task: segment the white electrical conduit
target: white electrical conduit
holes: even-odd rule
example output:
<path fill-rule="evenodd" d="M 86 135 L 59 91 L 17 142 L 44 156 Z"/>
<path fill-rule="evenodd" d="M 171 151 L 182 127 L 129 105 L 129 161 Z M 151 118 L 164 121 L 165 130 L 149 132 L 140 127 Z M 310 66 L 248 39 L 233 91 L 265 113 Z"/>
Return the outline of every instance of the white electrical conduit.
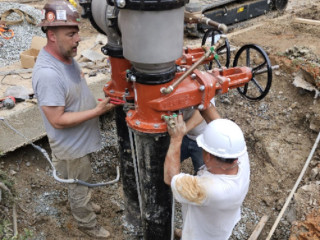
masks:
<path fill-rule="evenodd" d="M 58 182 L 72 184 L 70 183 L 75 183 L 89 187 L 97 187 L 104 186 L 118 182 L 120 178 L 120 173 L 118 165 L 117 167 L 117 175 L 116 179 L 106 182 L 97 183 L 91 184 L 93 183 L 88 183 L 84 181 L 77 179 L 62 179 L 57 176 L 57 172 L 55 168 L 52 163 L 48 154 L 44 149 L 39 146 L 34 144 L 31 142 L 30 144 L 36 149 L 42 153 L 49 163 L 52 169 L 54 179 L 58 181 Z M 21 133 L 13 127 L 2 117 L 0 117 L 0 120 L 3 120 L 4 124 L 14 131 L 16 133 L 28 141 L 26 142 L 29 143 L 29 139 L 28 139 Z"/>
<path fill-rule="evenodd" d="M 135 149 L 133 139 L 133 131 L 128 127 L 130 143 L 132 156 L 134 167 L 135 178 L 137 187 L 137 191 L 139 204 L 141 220 L 142 222 L 142 205 L 141 194 L 139 178 L 138 171 L 138 166 L 137 159 L 135 155 Z"/>
<path fill-rule="evenodd" d="M 307 160 L 296 182 L 287 199 L 280 213 L 277 218 L 268 235 L 266 239 L 266 240 L 270 240 L 273 234 L 285 211 L 290 202 L 290 201 L 300 182 L 311 160 L 319 142 L 320 138 L 320 131 L 319 133 L 311 151 Z"/>

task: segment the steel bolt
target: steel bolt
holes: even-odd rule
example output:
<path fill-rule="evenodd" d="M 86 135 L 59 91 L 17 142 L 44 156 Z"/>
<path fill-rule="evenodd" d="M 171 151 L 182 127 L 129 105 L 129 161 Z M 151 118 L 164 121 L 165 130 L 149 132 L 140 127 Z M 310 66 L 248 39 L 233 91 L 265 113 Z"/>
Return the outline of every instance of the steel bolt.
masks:
<path fill-rule="evenodd" d="M 133 75 L 130 76 L 130 81 L 135 82 L 136 81 L 136 77 Z"/>
<path fill-rule="evenodd" d="M 110 93 L 114 93 L 115 91 L 114 90 L 110 90 Z"/>
<path fill-rule="evenodd" d="M 191 76 L 192 79 L 195 79 L 196 78 L 196 74 L 194 73 L 192 73 Z"/>
<path fill-rule="evenodd" d="M 205 90 L 205 86 L 203 85 L 202 84 L 199 88 L 200 91 L 204 91 Z"/>
<path fill-rule="evenodd" d="M 159 128 L 159 124 L 154 124 L 154 128 Z"/>
<path fill-rule="evenodd" d="M 104 47 L 102 47 L 101 50 L 104 55 L 107 55 L 108 54 L 108 50 Z"/>
<path fill-rule="evenodd" d="M 130 113 L 129 111 L 127 114 L 128 117 L 131 117 L 132 115 L 131 111 Z"/>
<path fill-rule="evenodd" d="M 137 119 L 135 123 L 137 124 L 135 125 L 140 125 L 140 121 L 138 120 Z"/>
<path fill-rule="evenodd" d="M 120 8 L 124 8 L 126 4 L 126 1 L 124 0 L 117 0 L 117 6 Z"/>
<path fill-rule="evenodd" d="M 203 110 L 204 109 L 204 105 L 202 104 L 201 103 L 198 107 L 199 110 Z"/>

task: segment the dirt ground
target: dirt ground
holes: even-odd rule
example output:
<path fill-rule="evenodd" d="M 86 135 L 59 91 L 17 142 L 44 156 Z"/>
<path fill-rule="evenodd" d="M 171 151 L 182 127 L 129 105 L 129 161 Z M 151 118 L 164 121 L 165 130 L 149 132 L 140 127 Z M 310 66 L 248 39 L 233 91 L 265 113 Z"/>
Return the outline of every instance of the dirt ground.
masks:
<path fill-rule="evenodd" d="M 245 44 L 251 43 L 260 45 L 267 52 L 273 65 L 279 65 L 279 69 L 273 71 L 273 80 L 270 92 L 262 101 L 254 102 L 243 99 L 235 89 L 215 99 L 218 110 L 223 117 L 231 119 L 238 123 L 244 131 L 251 161 L 251 185 L 244 203 L 246 211 L 240 224 L 245 233 L 232 235 L 232 239 L 248 239 L 262 216 L 267 215 L 269 219 L 258 239 L 265 239 L 296 181 L 309 155 L 320 130 L 320 117 L 319 99 L 315 98 L 317 90 L 311 91 L 298 87 L 293 84 L 297 78 L 302 78 L 319 90 L 320 32 L 319 25 L 294 23 L 294 17 L 320 20 L 320 1 L 295 1 L 290 1 L 285 13 L 271 13 L 232 28 L 229 40 L 233 48 L 237 49 Z M 33 232 L 33 236 L 25 239 L 90 239 L 77 229 L 67 206 L 67 191 L 65 185 L 58 183 L 53 179 L 50 167 L 43 156 L 31 146 L 25 146 L 0 158 L 0 182 L 5 174 L 15 183 L 13 189 L 16 195 L 18 227 L 20 234 L 26 229 Z M 289 206 L 275 232 L 272 239 L 309 240 L 320 239 L 320 211 L 319 207 L 320 195 L 320 151 L 318 147 Z M 131 228 L 125 224 L 124 217 L 125 208 L 123 198 L 121 182 L 111 185 L 94 189 L 93 200 L 104 208 L 97 220 L 110 231 L 113 240 L 135 239 Z M 95 154 L 93 163 L 94 181 L 111 180 L 115 178 L 115 167 L 119 164 L 115 126 L 112 115 L 103 119 L 104 149 Z M 12 212 L 11 205 L 4 199 L 0 202 L 1 218 L 11 220 Z M 82 36 L 87 36 L 98 33 L 86 22 L 81 29 Z M 35 143 L 50 151 L 46 137 Z M 200 46 L 201 39 L 186 39 L 186 44 Z M 184 161 L 183 170 L 191 170 L 191 161 Z M 233 62 L 234 52 L 231 58 Z"/>

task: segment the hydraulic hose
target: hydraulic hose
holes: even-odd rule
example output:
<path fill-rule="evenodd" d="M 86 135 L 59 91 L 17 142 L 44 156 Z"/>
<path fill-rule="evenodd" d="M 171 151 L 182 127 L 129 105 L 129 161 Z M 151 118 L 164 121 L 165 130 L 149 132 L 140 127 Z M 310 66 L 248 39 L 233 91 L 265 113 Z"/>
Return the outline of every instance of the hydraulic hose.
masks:
<path fill-rule="evenodd" d="M 185 11 L 185 14 L 184 19 L 186 23 L 200 23 L 205 24 L 223 32 L 223 33 L 227 33 L 228 29 L 228 27 L 224 24 L 219 23 L 214 21 L 209 18 L 205 17 L 202 13 L 198 12 L 191 12 Z"/>
<path fill-rule="evenodd" d="M 53 176 L 55 180 L 61 183 L 74 184 L 74 183 L 87 186 L 88 187 L 97 187 L 104 186 L 118 182 L 120 178 L 120 171 L 118 165 L 117 168 L 117 175 L 116 179 L 106 182 L 94 183 L 90 183 L 77 179 L 63 179 L 57 176 L 57 172 L 46 150 L 37 145 L 36 145 L 29 141 L 29 139 L 27 138 L 21 133 L 12 126 L 2 117 L 0 117 L 0 120 L 2 120 L 6 126 L 22 137 L 27 140 L 27 143 L 29 143 L 43 155 L 49 163 L 51 167 L 53 172 Z"/>

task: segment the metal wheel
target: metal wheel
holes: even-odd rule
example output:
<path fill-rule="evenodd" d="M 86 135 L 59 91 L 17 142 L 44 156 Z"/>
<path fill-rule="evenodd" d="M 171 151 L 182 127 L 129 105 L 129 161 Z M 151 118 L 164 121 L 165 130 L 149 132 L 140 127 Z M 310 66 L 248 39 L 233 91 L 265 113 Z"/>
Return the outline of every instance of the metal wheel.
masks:
<path fill-rule="evenodd" d="M 272 78 L 272 66 L 270 61 L 267 55 L 263 49 L 256 45 L 251 44 L 242 46 L 235 56 L 233 64 L 234 67 L 239 66 L 246 66 L 252 68 L 252 77 L 251 81 L 246 84 L 242 87 L 237 88 L 240 94 L 247 98 L 251 100 L 256 101 L 263 99 L 267 94 L 271 88 Z"/>
<path fill-rule="evenodd" d="M 286 8 L 288 1 L 289 0 L 273 0 L 272 3 L 273 9 L 276 10 L 282 11 L 283 10 Z"/>
<path fill-rule="evenodd" d="M 219 60 L 217 59 L 214 60 L 220 69 L 222 66 L 223 65 L 228 68 L 230 64 L 230 54 L 231 56 L 230 49 L 230 45 L 228 40 L 226 38 L 225 44 L 217 49 L 216 48 L 216 52 L 219 56 Z M 211 37 L 211 41 L 210 46 L 214 45 L 219 39 L 219 37 L 222 33 L 221 31 L 214 29 L 208 29 L 205 33 L 202 39 L 202 46 L 205 45 L 209 37 Z M 211 61 L 207 67 L 207 71 L 208 70 L 212 69 L 213 61 Z"/>

